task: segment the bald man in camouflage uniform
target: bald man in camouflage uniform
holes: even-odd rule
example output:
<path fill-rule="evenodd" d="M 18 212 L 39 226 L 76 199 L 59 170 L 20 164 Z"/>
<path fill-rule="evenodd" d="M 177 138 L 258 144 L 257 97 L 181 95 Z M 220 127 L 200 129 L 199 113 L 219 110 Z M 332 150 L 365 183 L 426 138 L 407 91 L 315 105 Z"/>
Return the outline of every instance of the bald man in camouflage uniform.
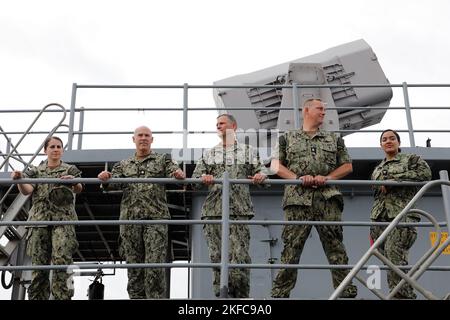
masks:
<path fill-rule="evenodd" d="M 70 265 L 74 262 L 72 257 L 78 247 L 74 225 L 62 225 L 58 226 L 47 226 L 29 227 L 27 235 L 27 253 L 31 258 L 33 265 Z M 74 194 L 82 191 L 83 186 L 79 183 L 74 185 L 34 184 L 18 184 L 19 190 L 24 195 L 32 194 L 32 205 L 29 215 L 28 221 L 74 221 L 78 220 L 75 210 Z M 81 171 L 73 165 L 62 162 L 63 146 L 61 139 L 57 137 L 51 137 L 44 142 L 44 151 L 49 158 L 36 167 L 32 166 L 23 173 L 15 170 L 11 175 L 12 179 L 29 178 L 54 178 L 69 179 L 81 177 Z M 33 300 L 49 300 L 51 291 L 54 300 L 70 300 L 74 294 L 73 281 L 69 278 L 71 274 L 64 270 L 52 270 L 52 282 L 50 287 L 49 270 L 32 270 L 32 282 L 28 288 L 28 299 Z"/>
<path fill-rule="evenodd" d="M 136 146 L 136 152 L 134 156 L 120 162 L 113 167 L 112 172 L 102 171 L 97 177 L 105 182 L 112 177 L 117 178 L 171 178 L 184 179 L 185 175 L 176 162 L 167 154 L 159 154 L 150 149 L 153 139 L 151 130 L 144 126 L 136 128 L 133 137 L 133 141 Z M 168 248 L 168 225 L 120 225 L 120 253 L 126 260 L 127 264 L 142 263 L 166 263 Z M 103 184 L 107 190 L 124 189 L 120 212 L 120 220 L 138 220 L 171 219 L 167 205 L 165 189 L 164 184 L 134 183 L 127 184 Z M 127 290 L 131 299 L 153 299 L 166 298 L 166 280 L 164 268 L 130 268 L 128 272 L 128 281 Z"/>
<path fill-rule="evenodd" d="M 303 185 L 286 185 L 282 204 L 287 221 L 341 221 L 341 215 L 343 208 L 343 198 L 337 187 L 325 185 L 325 181 L 339 179 L 352 172 L 352 164 L 343 140 L 334 134 L 319 130 L 325 115 L 325 105 L 318 99 L 310 99 L 305 102 L 303 109 L 303 125 L 302 130 L 290 131 L 282 135 L 273 155 L 271 169 L 281 177 L 287 179 L 303 179 Z M 284 246 L 281 257 L 281 264 L 298 264 L 303 248 L 312 226 L 308 225 L 286 225 L 283 229 L 282 235 Z M 324 250 L 330 264 L 348 264 L 348 259 L 343 242 L 343 230 L 341 226 L 321 225 L 316 227 Z M 298 270 L 289 268 L 280 270 L 273 284 L 272 291 L 272 297 L 279 298 L 288 298 L 296 283 Z M 347 274 L 347 270 L 331 269 L 333 284 L 335 288 L 340 284 Z M 341 297 L 355 297 L 357 293 L 356 286 L 348 285 Z"/>
<path fill-rule="evenodd" d="M 262 164 L 256 151 L 251 146 L 237 143 L 235 136 L 237 125 L 235 118 L 230 115 L 226 114 L 218 116 L 216 127 L 222 142 L 206 152 L 198 162 L 192 176 L 194 178 L 201 178 L 205 184 L 209 186 L 209 193 L 202 208 L 202 219 L 222 219 L 222 184 L 212 184 L 213 179 L 221 179 L 226 170 L 229 174 L 229 179 L 245 179 L 250 178 L 257 184 L 261 183 L 266 179 L 267 170 Z M 230 263 L 243 264 L 252 263 L 249 253 L 250 237 L 250 231 L 248 225 L 230 224 L 229 257 Z M 234 220 L 250 220 L 254 215 L 249 188 L 248 184 L 232 184 L 230 192 L 230 218 Z M 231 268 L 229 274 L 228 293 L 229 297 L 238 298 L 249 298 L 250 286 L 249 278 L 250 269 Z M 218 264 L 221 260 L 221 226 L 217 224 L 205 224 L 203 228 L 208 245 L 211 262 Z M 213 289 L 216 296 L 220 296 L 220 273 L 219 269 L 213 269 Z"/>
<path fill-rule="evenodd" d="M 431 179 L 431 171 L 427 163 L 417 155 L 399 153 L 400 137 L 394 130 L 387 130 L 382 133 L 380 140 L 381 145 L 386 154 L 386 158 L 375 168 L 372 174 L 372 180 L 415 181 L 427 181 Z M 371 213 L 371 220 L 375 222 L 390 222 L 402 211 L 418 191 L 420 187 L 382 186 L 376 186 L 374 195 L 375 199 Z M 379 251 L 395 264 L 400 266 L 408 264 L 408 253 L 417 238 L 417 231 L 416 227 L 410 227 L 402 226 L 396 228 L 389 233 L 386 239 L 378 249 Z M 394 297 L 398 299 L 415 299 L 416 295 L 413 289 L 409 284 L 404 284 Z M 395 272 L 390 270 L 387 277 L 390 291 L 403 279 Z M 376 241 L 386 227 L 384 226 L 371 226 L 370 231 L 371 238 Z M 415 213 L 408 213 L 402 222 L 416 222 L 420 221 L 420 216 Z"/>

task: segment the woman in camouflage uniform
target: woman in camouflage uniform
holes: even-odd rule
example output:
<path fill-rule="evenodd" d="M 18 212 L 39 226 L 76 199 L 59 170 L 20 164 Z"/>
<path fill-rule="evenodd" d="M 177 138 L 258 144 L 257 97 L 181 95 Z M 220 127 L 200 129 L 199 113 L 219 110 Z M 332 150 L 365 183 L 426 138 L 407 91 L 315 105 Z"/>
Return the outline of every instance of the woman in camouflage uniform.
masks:
<path fill-rule="evenodd" d="M 32 227 L 28 230 L 27 241 L 27 253 L 31 257 L 33 265 L 72 265 L 72 255 L 78 247 L 74 225 L 60 225 L 58 226 L 46 226 Z M 32 207 L 29 213 L 28 221 L 66 221 L 77 220 L 74 201 L 74 194 L 82 191 L 83 185 L 79 183 L 73 185 L 35 184 L 18 184 L 19 191 L 25 195 L 33 194 L 32 201 Z M 29 178 L 51 178 L 72 179 L 76 177 L 81 177 L 81 171 L 73 165 L 66 164 L 61 159 L 63 152 L 63 144 L 60 138 L 55 136 L 46 139 L 44 145 L 44 151 L 48 158 L 36 167 L 32 166 L 23 173 L 15 170 L 11 175 L 12 179 Z M 50 289 L 49 270 L 33 270 L 32 275 L 32 280 L 28 290 L 29 300 L 48 300 L 51 292 L 54 299 L 65 300 L 70 300 L 74 293 L 69 273 L 64 270 L 53 270 L 53 277 Z"/>
<path fill-rule="evenodd" d="M 389 129 L 383 132 L 380 137 L 380 143 L 381 147 L 385 153 L 385 158 L 381 163 L 377 165 L 372 174 L 372 180 L 416 181 L 427 181 L 431 179 L 431 171 L 427 163 L 417 155 L 400 153 L 400 136 L 396 131 Z M 375 222 L 390 222 L 397 216 L 410 201 L 418 191 L 418 187 L 377 186 L 375 189 L 375 199 L 371 213 L 371 220 Z M 384 255 L 396 265 L 408 265 L 408 253 L 417 237 L 417 231 L 415 227 L 398 227 L 391 231 L 385 241 L 379 248 L 380 253 Z M 416 296 L 413 289 L 410 285 L 406 284 L 398 291 L 394 297 L 398 299 L 415 299 Z M 388 271 L 388 285 L 391 290 L 403 279 L 393 271 Z M 372 226 L 370 229 L 370 236 L 375 242 L 384 230 L 386 226 Z M 410 213 L 405 218 L 404 222 L 416 222 L 420 220 L 419 215 Z"/>

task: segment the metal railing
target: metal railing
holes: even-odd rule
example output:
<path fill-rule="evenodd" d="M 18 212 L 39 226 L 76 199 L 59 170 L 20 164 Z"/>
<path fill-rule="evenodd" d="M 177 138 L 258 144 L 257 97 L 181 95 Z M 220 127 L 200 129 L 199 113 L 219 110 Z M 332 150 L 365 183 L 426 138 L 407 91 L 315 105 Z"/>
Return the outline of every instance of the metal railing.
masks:
<path fill-rule="evenodd" d="M 407 127 L 406 129 L 396 131 L 408 133 L 410 146 L 415 148 L 415 133 L 450 133 L 450 130 L 429 129 L 415 130 L 413 126 L 411 110 L 450 110 L 450 107 L 437 107 L 429 106 L 425 107 L 411 106 L 409 96 L 409 88 L 449 88 L 450 84 L 409 84 L 404 82 L 400 84 L 359 84 L 331 85 L 301 85 L 297 84 L 287 85 L 251 85 L 229 86 L 199 85 L 190 85 L 186 83 L 182 85 L 81 85 L 74 83 L 72 87 L 71 103 L 69 111 L 69 122 L 67 131 L 57 131 L 56 133 L 68 133 L 67 150 L 74 150 L 74 138 L 76 134 L 78 138 L 77 148 L 81 150 L 84 135 L 114 135 L 132 134 L 132 131 L 84 131 L 85 113 L 89 112 L 152 111 L 165 111 L 182 112 L 182 122 L 183 129 L 179 131 L 153 131 L 154 134 L 182 134 L 182 147 L 185 152 L 188 145 L 188 135 L 193 134 L 213 134 L 217 132 L 201 130 L 196 131 L 188 129 L 188 116 L 190 111 L 197 111 L 218 110 L 218 107 L 204 108 L 189 107 L 189 90 L 206 89 L 223 89 L 276 88 L 281 89 L 285 88 L 292 89 L 293 99 L 292 107 L 269 108 L 263 107 L 248 107 L 226 108 L 226 110 L 293 110 L 295 128 L 299 128 L 300 124 L 299 102 L 297 92 L 302 89 L 309 88 L 402 88 L 404 106 L 396 107 L 386 107 L 368 106 L 351 108 L 357 110 L 404 110 Z M 78 89 L 182 89 L 182 107 L 164 108 L 147 108 L 125 107 L 114 108 L 76 107 Z M 333 130 L 340 133 L 369 133 L 379 132 L 383 130 L 343 130 Z M 32 109 L 12 110 L 0 110 L 0 113 L 16 113 L 41 112 L 38 110 Z M 79 130 L 75 130 L 75 113 L 79 113 Z M 5 135 L 15 135 L 24 133 L 20 131 L 4 131 Z M 27 134 L 47 134 L 47 131 L 31 131 Z M 326 109 L 333 110 L 348 109 L 348 107 L 330 107 Z M 58 110 L 50 110 L 47 112 L 58 112 Z"/>
<path fill-rule="evenodd" d="M 365 186 L 382 185 L 391 186 L 423 186 L 401 213 L 391 223 L 373 222 L 311 221 L 282 221 L 254 220 L 250 221 L 230 220 L 229 209 L 230 184 L 249 184 L 253 182 L 248 179 L 229 179 L 227 171 L 224 174 L 223 179 L 215 179 L 214 183 L 222 184 L 222 220 L 120 220 L 72 221 L 0 221 L 0 226 L 84 225 L 107 225 L 184 224 L 188 225 L 201 224 L 222 224 L 221 263 L 150 263 L 111 265 L 85 264 L 76 266 L 76 269 L 147 268 L 215 268 L 220 267 L 220 298 L 228 298 L 228 269 L 233 268 L 256 268 L 277 269 L 281 268 L 310 269 L 353 269 L 329 298 L 335 300 L 359 270 L 366 268 L 364 264 L 390 231 L 397 226 L 434 226 L 439 236 L 434 246 L 413 266 L 396 266 L 382 258 L 383 262 L 400 274 L 403 279 L 414 286 L 427 298 L 436 299 L 436 297 L 419 286 L 415 280 L 427 270 L 450 271 L 450 267 L 446 266 L 430 267 L 432 263 L 440 254 L 450 242 L 450 238 L 440 246 L 440 225 L 449 227 L 450 217 L 450 197 L 444 194 L 450 192 L 444 186 L 450 186 L 447 172 L 441 172 L 441 179 L 428 182 L 406 182 L 359 180 L 330 180 L 325 183 L 331 185 L 348 185 Z M 383 225 L 388 227 L 356 265 L 313 265 L 259 264 L 232 264 L 228 262 L 228 237 L 230 224 L 275 225 L 327 225 L 362 226 Z M 404 215 L 411 211 L 412 206 L 430 187 L 442 185 L 443 198 L 447 221 L 443 223 L 439 223 L 429 214 L 421 210 L 413 209 L 417 213 L 423 215 L 429 219 L 432 223 L 408 223 L 400 222 Z M 76 183 L 93 184 L 102 184 L 98 178 L 77 178 L 69 180 L 64 180 L 52 178 L 39 178 L 37 179 L 0 179 L 0 185 L 9 185 L 29 183 L 47 183 L 70 184 Z M 188 179 L 180 180 L 165 178 L 111 178 L 108 183 L 146 183 L 165 184 L 170 183 L 185 184 L 202 183 L 201 179 Z M 75 266 L 65 265 L 35 265 L 33 266 L 0 266 L 0 271 L 47 270 L 73 270 Z M 302 180 L 276 180 L 268 179 L 264 183 L 273 185 L 302 184 Z M 405 282 L 401 282 L 387 298 L 393 296 L 398 288 Z M 378 297 L 386 298 L 379 292 L 372 290 Z M 406 275 L 400 270 L 410 270 Z"/>
<path fill-rule="evenodd" d="M 298 91 L 304 88 L 395 88 L 402 88 L 404 103 L 403 111 L 405 110 L 407 125 L 407 130 L 411 148 L 416 146 L 412 121 L 411 110 L 412 108 L 410 104 L 409 97 L 408 88 L 418 87 L 423 88 L 450 87 L 450 84 L 408 84 L 404 82 L 400 84 L 378 85 L 380 84 L 356 84 L 334 85 L 302 85 L 295 83 L 291 85 L 241 85 L 237 86 L 191 85 L 188 84 L 167 86 L 157 85 L 142 86 L 134 85 L 79 85 L 74 83 L 72 87 L 72 95 L 70 112 L 71 116 L 69 127 L 69 135 L 68 150 L 72 149 L 72 140 L 75 134 L 79 134 L 79 141 L 82 140 L 82 132 L 74 130 L 74 121 L 73 116 L 75 112 L 77 91 L 79 89 L 177 89 L 183 89 L 183 108 L 179 110 L 183 112 L 183 131 L 178 133 L 183 134 L 183 150 L 186 151 L 188 143 L 187 134 L 192 133 L 188 129 L 188 111 L 195 109 L 188 107 L 189 89 L 235 89 L 240 88 L 244 89 L 259 88 L 275 88 L 280 89 L 285 88 L 292 89 L 292 93 L 293 103 L 292 108 L 287 108 L 293 110 L 295 128 L 300 128 L 300 108 L 298 96 Z M 358 132 L 367 132 L 364 130 L 338 130 L 338 132 L 349 132 L 353 133 Z M 257 108 L 237 108 L 241 110 L 257 110 Z M 380 107 L 372 107 L 368 106 L 363 108 L 367 110 L 379 108 Z M 450 132 L 450 130 L 440 130 L 432 132 Z M 344 107 L 339 108 L 327 108 L 330 109 L 349 109 Z M 83 108 L 82 112 L 90 110 L 89 108 Z M 165 111 L 174 110 L 166 107 Z M 375 130 L 374 132 L 380 132 L 383 130 Z M 200 110 L 207 110 L 203 108 L 197 108 Z M 423 132 L 431 132 L 428 129 Z M 109 111 L 114 111 L 112 107 Z M 164 133 L 160 132 L 155 131 L 155 133 Z M 81 146 L 80 141 L 77 145 Z M 259 108 L 266 110 L 268 108 Z M 446 109 L 450 110 L 450 106 Z M 433 107 L 428 108 L 433 110 Z"/>
<path fill-rule="evenodd" d="M 6 150 L 5 154 L 1 154 L 4 160 L 4 171 L 7 172 L 9 167 L 10 168 L 14 171 L 14 167 L 9 163 L 9 159 L 7 157 L 8 154 L 10 158 L 12 156 L 11 153 L 11 147 L 15 148 L 15 153 L 18 154 L 17 147 L 14 146 L 11 139 L 1 126 L 0 127 L 0 132 L 6 140 Z M 18 156 L 18 161 L 24 161 L 20 154 Z"/>
<path fill-rule="evenodd" d="M 406 281 L 429 299 L 438 299 L 433 295 L 424 289 L 416 281 L 426 270 L 429 265 L 433 262 L 450 243 L 450 237 L 442 244 L 440 243 L 441 236 L 440 229 L 433 220 L 431 215 L 421 210 L 414 210 L 415 212 L 425 216 L 433 222 L 437 228 L 439 235 L 435 246 L 430 249 L 411 269 L 406 275 L 401 271 L 379 252 L 377 248 L 382 244 L 389 234 L 412 209 L 413 205 L 421 198 L 428 189 L 435 186 L 441 186 L 442 190 L 445 212 L 448 224 L 450 221 L 450 197 L 448 196 L 450 183 L 447 171 L 440 171 L 441 180 L 430 181 L 420 189 L 403 210 L 398 214 L 365 254 L 361 258 L 355 266 L 336 289 L 330 297 L 332 300 L 337 298 L 356 275 L 367 260 L 373 255 L 381 260 L 403 278 L 387 297 L 383 297 L 379 292 L 376 296 L 389 299 L 395 296 L 395 295 Z M 364 284 L 366 282 L 360 281 Z"/>

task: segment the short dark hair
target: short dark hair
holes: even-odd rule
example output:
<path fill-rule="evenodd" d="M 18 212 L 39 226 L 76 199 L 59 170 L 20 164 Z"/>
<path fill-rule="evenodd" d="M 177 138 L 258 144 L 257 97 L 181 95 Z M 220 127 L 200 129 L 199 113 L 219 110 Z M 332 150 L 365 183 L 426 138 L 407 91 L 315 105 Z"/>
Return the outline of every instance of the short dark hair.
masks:
<path fill-rule="evenodd" d="M 227 117 L 227 118 L 232 124 L 236 124 L 237 126 L 237 122 L 234 116 L 230 114 L 227 114 L 223 113 L 225 114 L 221 114 L 215 119 L 217 119 L 223 116 L 226 117 Z"/>
<path fill-rule="evenodd" d="M 59 137 L 55 136 L 51 136 L 51 137 L 46 138 L 44 142 L 44 150 L 46 150 L 50 141 L 53 139 L 58 140 L 58 141 L 62 143 L 61 144 L 62 148 L 64 148 L 64 146 L 63 142 Z"/>
<path fill-rule="evenodd" d="M 380 136 L 380 143 L 382 142 L 382 138 L 383 136 L 386 132 L 390 132 L 394 133 L 394 134 L 396 137 L 399 143 L 401 143 L 401 140 L 399 134 L 395 130 L 391 129 L 387 129 L 383 131 Z M 401 150 L 399 147 L 398 151 L 401 152 Z"/>
<path fill-rule="evenodd" d="M 318 98 L 311 98 L 307 99 L 304 103 L 303 106 L 304 107 L 311 102 L 315 101 L 319 101 L 319 102 L 323 103 L 322 99 Z"/>

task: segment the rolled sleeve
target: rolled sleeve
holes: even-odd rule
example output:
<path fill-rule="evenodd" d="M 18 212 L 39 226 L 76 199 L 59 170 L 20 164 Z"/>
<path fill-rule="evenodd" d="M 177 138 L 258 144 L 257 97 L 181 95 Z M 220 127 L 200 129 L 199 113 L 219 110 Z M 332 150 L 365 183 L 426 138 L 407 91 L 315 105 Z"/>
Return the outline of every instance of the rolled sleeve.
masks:
<path fill-rule="evenodd" d="M 170 178 L 172 178 L 175 171 L 176 171 L 180 168 L 178 164 L 175 160 L 172 159 L 170 155 L 166 154 L 165 157 L 165 166 L 166 176 Z"/>
<path fill-rule="evenodd" d="M 345 145 L 343 138 L 339 137 L 337 139 L 337 152 L 336 156 L 337 164 L 338 167 L 346 163 L 352 163 L 352 160 Z"/>
<path fill-rule="evenodd" d="M 278 141 L 275 146 L 272 155 L 272 159 L 278 160 L 282 163 L 284 164 L 286 161 L 286 147 L 287 143 L 286 142 L 286 138 L 285 134 L 284 134 L 279 137 Z"/>

